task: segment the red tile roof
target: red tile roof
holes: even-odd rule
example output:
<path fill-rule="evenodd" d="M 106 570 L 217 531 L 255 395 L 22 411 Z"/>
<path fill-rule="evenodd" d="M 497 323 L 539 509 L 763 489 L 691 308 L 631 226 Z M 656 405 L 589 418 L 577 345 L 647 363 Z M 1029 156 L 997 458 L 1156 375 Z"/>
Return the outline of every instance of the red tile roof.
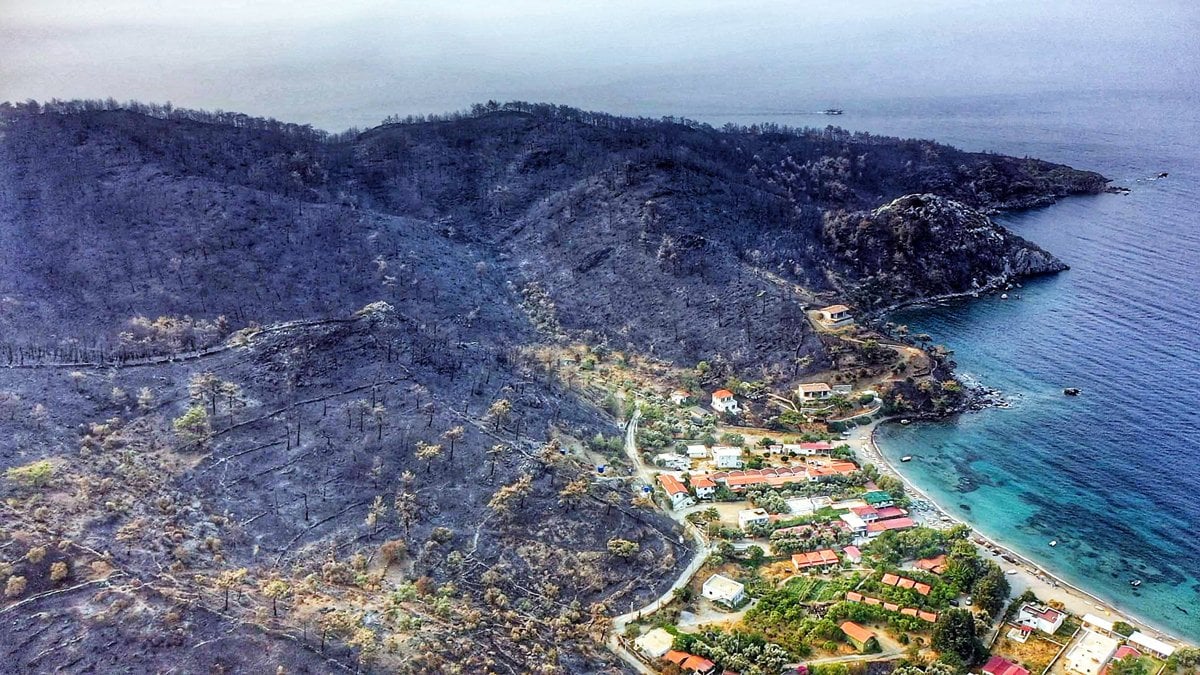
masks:
<path fill-rule="evenodd" d="M 659 474 L 658 481 L 663 488 L 669 495 L 673 495 L 681 493 L 687 493 L 687 490 L 680 481 L 670 474 Z"/>
<path fill-rule="evenodd" d="M 882 532 L 890 530 L 905 529 L 911 528 L 915 526 L 915 522 L 910 518 L 905 517 L 873 522 L 867 524 L 867 529 L 868 533 L 875 532 Z"/>
<path fill-rule="evenodd" d="M 931 591 L 931 587 L 927 584 L 920 582 L 915 582 L 913 587 L 915 591 L 916 591 L 923 596 L 927 596 Z"/>
<path fill-rule="evenodd" d="M 885 573 L 881 579 L 881 583 L 888 586 L 895 586 L 899 581 L 900 577 L 894 574 L 889 573 Z"/>
<path fill-rule="evenodd" d="M 704 672 L 713 668 L 716 665 L 711 661 L 702 657 L 685 652 L 674 650 L 670 650 L 662 657 L 666 660 L 680 666 L 683 670 Z"/>
<path fill-rule="evenodd" d="M 876 637 L 875 633 L 865 627 L 853 622 L 847 621 L 839 626 L 843 632 L 852 639 L 860 643 L 864 643 L 871 639 Z"/>
<path fill-rule="evenodd" d="M 918 617 L 925 621 L 932 623 L 936 622 L 938 617 L 938 613 L 923 611 L 918 611 Z"/>
<path fill-rule="evenodd" d="M 942 554 L 934 557 L 917 560 L 914 566 L 918 569 L 932 572 L 939 575 L 944 569 L 946 564 L 946 555 Z"/>
<path fill-rule="evenodd" d="M 733 397 L 733 393 L 726 389 L 722 389 L 714 392 L 711 396 L 715 399 L 720 398 L 728 398 Z"/>
<path fill-rule="evenodd" d="M 835 447 L 830 443 L 826 441 L 822 441 L 818 442 L 808 442 L 799 444 L 800 448 L 805 450 L 822 451 L 832 450 Z"/>
<path fill-rule="evenodd" d="M 894 612 L 899 611 L 900 607 L 899 605 L 894 603 L 884 602 L 883 606 L 885 610 L 892 611 Z"/>
<path fill-rule="evenodd" d="M 916 617 L 919 611 L 915 608 L 906 608 L 901 608 L 900 613 L 903 615 Z"/>
<path fill-rule="evenodd" d="M 704 476 L 691 479 L 691 485 L 695 488 L 716 488 L 716 483 L 712 480 Z"/>
<path fill-rule="evenodd" d="M 851 591 L 846 593 L 846 600 L 858 602 L 863 600 L 863 595 L 859 593 Z"/>
<path fill-rule="evenodd" d="M 896 586 L 903 589 L 908 589 L 913 588 L 916 582 L 911 579 L 902 577 L 897 582 Z"/>
<path fill-rule="evenodd" d="M 998 656 L 991 657 L 981 671 L 987 675 L 1029 675 L 1029 671 L 1022 667 Z"/>
<path fill-rule="evenodd" d="M 838 558 L 836 553 L 831 549 L 823 549 L 816 551 L 793 554 L 791 560 L 794 567 L 798 570 L 816 566 L 824 566 L 838 563 Z"/>
<path fill-rule="evenodd" d="M 878 519 L 883 520 L 894 518 L 902 517 L 908 514 L 903 509 L 893 506 L 891 507 L 884 507 L 876 510 Z"/>
<path fill-rule="evenodd" d="M 862 555 L 861 551 L 858 547 L 854 546 L 847 546 L 842 550 L 846 557 L 852 561 L 860 560 Z"/>

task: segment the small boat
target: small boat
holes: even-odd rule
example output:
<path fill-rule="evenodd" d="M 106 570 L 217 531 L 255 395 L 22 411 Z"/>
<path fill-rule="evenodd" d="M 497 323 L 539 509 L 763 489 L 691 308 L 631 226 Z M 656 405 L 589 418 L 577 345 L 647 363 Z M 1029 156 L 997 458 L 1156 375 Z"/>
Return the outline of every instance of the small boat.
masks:
<path fill-rule="evenodd" d="M 1064 395 L 1071 396 L 1076 396 L 1080 395 L 1081 391 L 1079 388 L 1071 387 L 1063 390 Z"/>
<path fill-rule="evenodd" d="M 1160 179 L 1168 177 L 1168 172 L 1160 172 L 1156 177 Z"/>
<path fill-rule="evenodd" d="M 1006 571 L 1006 574 L 1011 575 L 1016 575 L 1018 571 L 1014 569 L 1010 569 Z"/>
<path fill-rule="evenodd" d="M 845 112 L 841 109 L 829 108 L 831 109 L 826 109 L 822 111 L 822 114 L 829 115 L 841 115 Z"/>
<path fill-rule="evenodd" d="M 1141 583 L 1142 585 L 1142 580 L 1138 579 L 1135 579 L 1130 582 L 1131 586 L 1135 588 L 1140 587 Z"/>
<path fill-rule="evenodd" d="M 906 419 L 902 419 L 900 423 L 902 424 L 900 425 L 909 425 L 911 422 L 911 420 Z"/>
<path fill-rule="evenodd" d="M 1049 542 L 1049 546 L 1052 547 L 1058 546 L 1057 545 L 1057 540 L 1053 540 Z"/>
<path fill-rule="evenodd" d="M 1002 293 L 1000 297 L 1002 299 L 1008 299 L 1008 297 L 1009 297 L 1007 293 Z"/>
<path fill-rule="evenodd" d="M 913 459 L 911 455 L 906 455 L 901 458 L 902 463 L 903 462 L 909 462 Z"/>

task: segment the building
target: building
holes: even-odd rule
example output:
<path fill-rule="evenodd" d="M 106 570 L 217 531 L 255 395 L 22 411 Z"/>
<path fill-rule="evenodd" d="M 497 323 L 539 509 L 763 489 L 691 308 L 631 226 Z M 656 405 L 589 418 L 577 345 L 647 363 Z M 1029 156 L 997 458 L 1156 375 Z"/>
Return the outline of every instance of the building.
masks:
<path fill-rule="evenodd" d="M 1018 624 L 1030 627 L 1048 634 L 1053 634 L 1061 627 L 1065 619 L 1065 613 L 1050 608 L 1026 603 L 1020 609 L 1015 620 Z"/>
<path fill-rule="evenodd" d="M 768 524 L 770 520 L 770 516 L 766 510 L 761 508 L 741 510 L 738 515 L 738 523 L 741 530 L 746 531 L 751 526 Z"/>
<path fill-rule="evenodd" d="M 707 599 L 724 604 L 734 609 L 744 603 L 747 599 L 744 585 L 720 574 L 714 574 L 705 581 L 702 587 L 702 595 Z"/>
<path fill-rule="evenodd" d="M 875 633 L 865 627 L 853 622 L 847 621 L 839 626 L 847 638 L 862 654 L 870 651 L 874 651 L 878 649 L 878 640 Z"/>
<path fill-rule="evenodd" d="M 929 558 L 920 559 L 915 562 L 914 567 L 917 569 L 940 575 L 945 571 L 947 558 L 946 554 L 942 554 Z"/>
<path fill-rule="evenodd" d="M 711 499 L 715 494 L 718 485 L 711 479 L 705 476 L 700 476 L 691 478 L 690 483 L 696 497 L 700 499 Z"/>
<path fill-rule="evenodd" d="M 848 562 L 855 564 L 861 563 L 862 557 L 861 550 L 855 546 L 846 546 L 843 550 L 843 554 Z"/>
<path fill-rule="evenodd" d="M 1129 636 L 1129 642 L 1141 648 L 1142 650 L 1162 659 L 1167 659 L 1175 652 L 1176 648 L 1160 640 L 1139 631 Z"/>
<path fill-rule="evenodd" d="M 1098 675 L 1114 654 L 1119 644 L 1118 639 L 1087 629 L 1080 630 L 1080 636 L 1065 656 L 1065 671 L 1077 675 Z"/>
<path fill-rule="evenodd" d="M 739 405 L 732 392 L 725 389 L 715 391 L 712 395 L 711 407 L 719 413 L 726 413 L 735 415 L 740 413 Z"/>
<path fill-rule="evenodd" d="M 880 490 L 871 490 L 862 495 L 862 499 L 869 505 L 876 508 L 890 507 L 894 506 L 894 500 L 890 493 Z"/>
<path fill-rule="evenodd" d="M 817 310 L 819 321 L 827 327 L 838 327 L 848 325 L 853 322 L 853 318 L 849 308 L 844 305 L 839 304 L 825 307 Z"/>
<path fill-rule="evenodd" d="M 695 673 L 699 675 L 708 675 L 715 672 L 716 668 L 715 664 L 711 661 L 702 657 L 685 652 L 670 650 L 662 658 L 679 666 L 682 671 L 686 673 Z"/>
<path fill-rule="evenodd" d="M 885 573 L 880 580 L 880 584 L 906 589 L 911 589 L 923 596 L 927 596 L 931 591 L 931 587 L 927 584 L 903 577 L 890 573 Z"/>
<path fill-rule="evenodd" d="M 690 393 L 682 390 L 676 390 L 670 394 L 670 400 L 677 405 L 684 405 L 690 398 Z"/>
<path fill-rule="evenodd" d="M 657 479 L 660 485 L 670 500 L 673 509 L 682 509 L 695 503 L 686 487 L 676 478 L 669 474 L 659 474 Z"/>
<path fill-rule="evenodd" d="M 853 512 L 850 512 L 840 515 L 840 519 L 848 531 L 858 536 L 866 534 L 868 524 L 860 517 Z"/>
<path fill-rule="evenodd" d="M 915 522 L 910 518 L 896 518 L 867 524 L 866 529 L 866 536 L 871 537 L 877 536 L 884 532 L 892 530 L 900 530 L 909 529 L 915 527 Z"/>
<path fill-rule="evenodd" d="M 712 455 L 715 465 L 719 469 L 739 469 L 743 467 L 742 452 L 740 448 L 728 446 L 716 446 L 712 448 Z"/>
<path fill-rule="evenodd" d="M 1139 658 L 1143 655 L 1132 647 L 1128 645 L 1121 645 L 1114 654 L 1108 665 L 1101 671 L 1100 675 L 1108 675 L 1111 669 L 1112 665 L 1116 662 L 1126 658 Z"/>
<path fill-rule="evenodd" d="M 829 384 L 821 382 L 822 383 L 813 383 L 801 384 L 798 386 L 797 393 L 802 402 L 816 401 L 828 398 L 832 395 L 832 389 Z"/>
<path fill-rule="evenodd" d="M 1114 622 L 1089 613 L 1082 616 L 1082 622 L 1083 626 L 1106 635 L 1115 636 L 1114 626 Z"/>
<path fill-rule="evenodd" d="M 992 656 L 983 667 L 982 672 L 985 675 L 1030 675 L 1028 670 L 1001 657 L 997 656 Z"/>
<path fill-rule="evenodd" d="M 818 442 L 807 442 L 796 444 L 784 444 L 782 447 L 783 451 L 793 455 L 811 456 L 821 454 L 826 454 L 834 449 L 834 445 L 826 441 L 820 441 Z"/>
<path fill-rule="evenodd" d="M 691 466 L 691 460 L 684 456 L 672 453 L 660 453 L 655 456 L 654 460 L 655 464 L 676 471 L 687 471 Z"/>
<path fill-rule="evenodd" d="M 705 445 L 699 444 L 687 445 L 687 456 L 692 459 L 706 459 L 709 455 L 709 450 Z"/>
<path fill-rule="evenodd" d="M 827 568 L 839 564 L 839 560 L 837 554 L 831 549 L 822 549 L 820 550 L 793 554 L 791 560 L 794 570 L 798 573 L 804 570 L 816 568 Z"/>
<path fill-rule="evenodd" d="M 634 640 L 635 647 L 651 660 L 661 658 L 670 651 L 675 637 L 662 628 L 655 628 Z"/>

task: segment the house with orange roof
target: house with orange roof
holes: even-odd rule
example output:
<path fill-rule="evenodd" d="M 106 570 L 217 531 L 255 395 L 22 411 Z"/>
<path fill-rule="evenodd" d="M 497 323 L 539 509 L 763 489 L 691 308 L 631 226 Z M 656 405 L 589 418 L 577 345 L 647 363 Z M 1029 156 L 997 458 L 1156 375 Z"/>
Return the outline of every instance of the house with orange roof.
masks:
<path fill-rule="evenodd" d="M 862 551 L 857 547 L 852 545 L 843 548 L 843 553 L 847 561 L 851 563 L 857 564 L 862 561 Z"/>
<path fill-rule="evenodd" d="M 798 385 L 797 390 L 797 394 L 801 402 L 819 401 L 831 397 L 833 392 L 831 386 L 827 383 L 819 382 L 817 383 L 806 383 Z"/>
<path fill-rule="evenodd" d="M 695 673 L 699 675 L 709 675 L 715 672 L 716 666 L 712 661 L 696 655 L 676 650 L 670 650 L 663 657 L 664 660 L 676 664 L 684 673 Z"/>
<path fill-rule="evenodd" d="M 840 628 L 848 640 L 858 649 L 860 653 L 865 653 L 878 650 L 879 646 L 878 640 L 876 634 L 869 629 L 854 622 L 846 621 L 841 624 Z"/>
<path fill-rule="evenodd" d="M 717 488 L 717 484 L 711 479 L 705 476 L 698 476 L 690 478 L 690 484 L 695 493 L 696 497 L 700 499 L 709 499 L 713 497 Z"/>
<path fill-rule="evenodd" d="M 911 518 L 903 517 L 880 521 L 867 524 L 866 532 L 868 537 L 874 537 L 887 531 L 909 529 L 915 527 L 915 523 Z"/>
<path fill-rule="evenodd" d="M 736 415 L 740 413 L 739 404 L 731 391 L 726 389 L 721 389 L 713 392 L 712 396 L 711 407 L 719 413 Z"/>
<path fill-rule="evenodd" d="M 982 672 L 985 675 L 1030 675 L 1028 670 L 1001 657 L 993 655 L 983 667 Z"/>
<path fill-rule="evenodd" d="M 671 475 L 666 473 L 658 475 L 657 481 L 670 500 L 673 509 L 682 509 L 695 503 L 688 490 L 678 479 Z"/>
<path fill-rule="evenodd" d="M 923 611 L 923 610 L 918 612 L 918 618 L 919 618 L 930 623 L 935 623 L 938 618 L 938 614 L 933 612 Z"/>
<path fill-rule="evenodd" d="M 944 553 L 934 557 L 917 560 L 914 564 L 914 568 L 936 574 L 940 574 L 945 571 L 947 557 Z"/>
<path fill-rule="evenodd" d="M 797 573 L 803 570 L 818 568 L 827 568 L 839 564 L 839 560 L 836 552 L 831 549 L 822 549 L 820 550 L 793 554 L 791 560 L 793 567 Z"/>
<path fill-rule="evenodd" d="M 682 405 L 686 403 L 691 396 L 689 392 L 684 390 L 676 390 L 670 394 L 670 400 L 676 405 Z"/>

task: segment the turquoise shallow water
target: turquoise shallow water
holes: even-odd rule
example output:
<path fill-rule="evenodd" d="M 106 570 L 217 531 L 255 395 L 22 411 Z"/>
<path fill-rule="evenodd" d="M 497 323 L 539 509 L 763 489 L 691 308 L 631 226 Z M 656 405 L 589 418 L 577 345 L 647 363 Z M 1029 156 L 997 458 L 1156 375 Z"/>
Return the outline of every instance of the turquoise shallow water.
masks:
<path fill-rule="evenodd" d="M 1200 188 L 1200 131 L 1195 94 L 1130 95 L 1101 93 L 1011 98 L 971 98 L 846 105 L 847 114 L 837 119 L 774 118 L 795 125 L 835 122 L 850 129 L 940 140 L 963 148 L 1033 156 L 1095 170 L 1132 189 L 1132 194 L 1073 198 L 1047 208 L 1002 217 L 1000 222 L 1065 259 L 1071 271 L 1027 284 L 1008 300 L 991 297 L 899 312 L 892 319 L 953 348 L 961 375 L 1002 390 L 1014 406 L 964 415 L 947 422 L 881 428 L 879 446 L 892 459 L 913 454 L 915 461 L 901 466 L 908 477 L 963 518 L 1066 579 L 1175 634 L 1200 641 L 1200 412 Z M 1083 388 L 1079 398 L 1064 397 L 1063 387 Z M 740 123 L 772 118 L 764 114 L 737 119 Z M 1136 577 L 1145 583 L 1136 591 L 1128 583 Z M 1164 170 L 1171 175 L 1161 180 L 1147 180 Z"/>

